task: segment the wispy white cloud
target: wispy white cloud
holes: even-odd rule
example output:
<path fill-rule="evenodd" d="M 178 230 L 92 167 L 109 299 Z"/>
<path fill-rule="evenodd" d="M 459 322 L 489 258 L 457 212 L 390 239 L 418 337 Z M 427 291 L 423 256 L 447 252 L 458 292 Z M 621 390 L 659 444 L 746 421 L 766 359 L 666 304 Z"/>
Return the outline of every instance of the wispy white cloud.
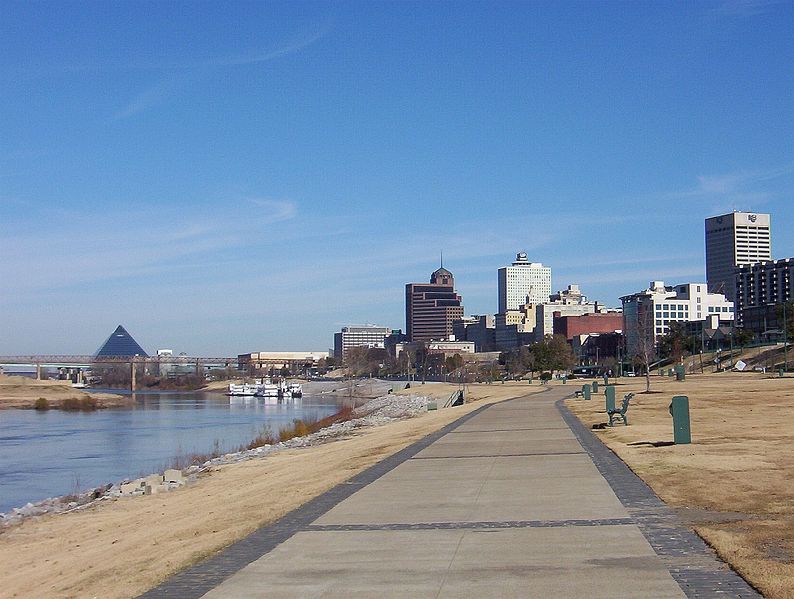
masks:
<path fill-rule="evenodd" d="M 696 184 L 692 187 L 683 191 L 661 194 L 660 199 L 679 200 L 699 200 L 711 206 L 712 211 L 721 211 L 737 209 L 752 209 L 764 204 L 775 198 L 775 192 L 768 184 L 774 181 L 794 174 L 794 162 L 779 167 L 762 170 L 740 170 L 729 173 L 701 175 L 696 177 Z"/>
<path fill-rule="evenodd" d="M 220 58 L 210 59 L 200 64 L 203 66 L 232 66 L 256 64 L 265 62 L 301 51 L 324 37 L 327 33 L 329 28 L 326 26 L 319 29 L 315 33 L 295 39 L 271 50 L 257 51 Z"/>
<path fill-rule="evenodd" d="M 698 194 L 722 194 L 734 192 L 739 185 L 747 181 L 749 177 L 747 173 L 734 173 L 732 174 L 712 176 L 701 175 L 697 177 L 698 183 L 697 188 L 691 193 Z"/>
<path fill-rule="evenodd" d="M 168 77 L 160 80 L 139 92 L 113 115 L 113 120 L 125 119 L 158 105 L 165 101 L 175 93 L 189 78 L 188 73 L 192 77 L 203 75 L 210 76 L 213 69 L 258 64 L 296 53 L 310 46 L 325 36 L 328 30 L 327 26 L 319 29 L 315 32 L 283 43 L 268 50 L 257 50 L 230 56 L 209 58 L 205 60 L 173 62 L 159 62 L 133 65 L 129 67 L 145 70 L 166 70 L 172 72 Z"/>
<path fill-rule="evenodd" d="M 119 110 L 113 116 L 113 120 L 119 120 L 126 119 L 161 103 L 171 96 L 179 86 L 178 80 L 175 78 L 162 80 L 143 90 L 130 100 Z"/>
<path fill-rule="evenodd" d="M 295 217 L 297 213 L 297 209 L 294 203 L 289 201 L 258 198 L 248 198 L 248 202 L 261 210 L 268 218 L 270 222 L 279 222 L 291 219 Z"/>
<path fill-rule="evenodd" d="M 709 9 L 709 13 L 715 16 L 722 17 L 745 18 L 765 14 L 772 11 L 779 1 L 775 0 L 725 0 L 718 5 Z"/>
<path fill-rule="evenodd" d="M 684 264 L 676 267 L 632 269 L 623 269 L 612 272 L 586 272 L 582 272 L 575 277 L 576 282 L 582 285 L 600 285 L 620 283 L 631 283 L 625 288 L 636 290 L 638 285 L 647 285 L 650 280 L 662 280 L 669 282 L 679 283 L 704 281 L 704 274 L 701 269 L 695 268 Z"/>
<path fill-rule="evenodd" d="M 17 292 L 47 288 L 62 289 L 73 285 L 115 280 L 129 280 L 136 277 L 157 274 L 179 273 L 191 268 L 190 257 L 211 256 L 228 249 L 245 247 L 254 241 L 261 243 L 268 238 L 262 233 L 274 224 L 296 218 L 298 208 L 290 201 L 253 200 L 248 203 L 234 201 L 231 205 L 216 209 L 203 209 L 196 214 L 185 214 L 184 210 L 159 209 L 155 215 L 147 211 L 132 213 L 114 212 L 100 216 L 75 213 L 64 215 L 51 225 L 42 220 L 23 229 L 7 230 L 7 234 L 0 236 L 4 261 L 4 274 L 8 279 L 7 290 Z M 192 270 L 202 272 L 202 261 L 192 261 Z M 47 268 L 52 263 L 69 264 L 67 269 Z"/>

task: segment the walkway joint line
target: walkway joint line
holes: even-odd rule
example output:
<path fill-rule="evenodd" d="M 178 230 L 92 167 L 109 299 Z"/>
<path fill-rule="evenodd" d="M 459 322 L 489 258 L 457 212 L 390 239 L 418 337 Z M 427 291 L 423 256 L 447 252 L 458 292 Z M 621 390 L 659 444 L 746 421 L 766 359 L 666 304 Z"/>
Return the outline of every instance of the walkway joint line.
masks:
<path fill-rule="evenodd" d="M 369 524 L 309 525 L 302 531 L 307 532 L 347 531 L 387 531 L 391 530 L 400 531 L 427 530 L 469 530 L 492 529 L 541 528 L 607 526 L 620 526 L 637 524 L 633 518 L 608 518 L 605 519 L 536 520 L 516 521 L 481 521 L 441 522 L 413 523 Z"/>

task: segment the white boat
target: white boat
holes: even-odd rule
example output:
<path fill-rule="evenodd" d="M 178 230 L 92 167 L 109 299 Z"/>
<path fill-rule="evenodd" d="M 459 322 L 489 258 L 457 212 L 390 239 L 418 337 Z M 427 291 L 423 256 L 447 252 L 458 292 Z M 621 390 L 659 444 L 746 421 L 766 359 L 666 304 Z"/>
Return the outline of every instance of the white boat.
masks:
<path fill-rule="evenodd" d="M 256 397 L 275 398 L 282 397 L 283 393 L 280 384 L 273 383 L 270 378 L 261 378 L 256 387 Z"/>
<path fill-rule="evenodd" d="M 258 390 L 260 386 L 255 384 L 245 383 L 241 384 L 229 384 L 228 391 L 227 395 L 232 396 L 252 396 L 256 395 Z"/>
<path fill-rule="evenodd" d="M 271 398 L 275 398 L 282 397 L 283 393 L 279 385 L 272 383 L 268 382 L 260 385 L 256 395 L 262 397 Z"/>
<path fill-rule="evenodd" d="M 260 385 L 257 392 L 257 396 L 268 398 L 297 398 L 302 397 L 302 388 L 300 384 L 296 383 L 288 383 L 283 379 L 275 383 L 268 379 L 264 379 Z"/>

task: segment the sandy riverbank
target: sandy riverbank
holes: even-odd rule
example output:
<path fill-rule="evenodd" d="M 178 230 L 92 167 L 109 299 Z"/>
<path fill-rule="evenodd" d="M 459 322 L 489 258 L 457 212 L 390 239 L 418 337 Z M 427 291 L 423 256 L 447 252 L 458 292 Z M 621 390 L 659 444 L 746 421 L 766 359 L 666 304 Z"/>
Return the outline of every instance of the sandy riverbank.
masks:
<path fill-rule="evenodd" d="M 264 458 L 218 467 L 194 484 L 170 493 L 110 501 L 80 512 L 47 516 L 27 521 L 0 534 L 0 597 L 134 597 L 180 570 L 274 520 L 375 463 L 484 404 L 544 390 L 540 385 L 510 383 L 503 385 L 470 385 L 467 405 L 425 413 L 419 417 L 357 431 L 352 437 L 304 449 L 283 451 Z M 444 399 L 457 389 L 456 385 L 435 384 L 418 386 L 410 391 Z"/>
<path fill-rule="evenodd" d="M 652 378 L 652 394 L 638 394 L 645 389 L 644 379 L 621 379 L 617 391 L 618 401 L 629 391 L 638 392 L 628 409 L 629 425 L 597 431 L 598 436 L 670 505 L 678 508 L 682 516 L 728 562 L 767 597 L 775 599 L 794 599 L 794 417 L 794 377 L 781 379 L 758 373 L 722 373 L 688 376 L 686 381 L 678 382 L 657 376 Z M 688 395 L 690 403 L 692 444 L 672 446 L 672 419 L 667 409 L 673 395 Z M 607 422 L 603 395 L 599 392 L 592 401 L 568 400 L 567 405 L 586 425 Z"/>
<path fill-rule="evenodd" d="M 72 388 L 70 382 L 49 380 L 40 381 L 28 377 L 0 375 L 0 409 L 7 408 L 33 408 L 36 401 L 40 398 L 46 398 L 50 408 L 58 408 L 64 400 L 72 399 L 83 400 L 91 398 L 96 400 L 98 408 L 105 408 L 125 406 L 131 402 L 131 398 L 107 393 L 94 393 Z"/>

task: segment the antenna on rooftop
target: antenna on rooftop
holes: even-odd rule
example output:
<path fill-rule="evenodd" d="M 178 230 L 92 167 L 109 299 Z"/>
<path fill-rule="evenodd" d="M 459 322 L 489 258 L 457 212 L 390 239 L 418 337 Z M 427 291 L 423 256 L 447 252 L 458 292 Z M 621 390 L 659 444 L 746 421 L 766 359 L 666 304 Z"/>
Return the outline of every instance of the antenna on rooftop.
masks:
<path fill-rule="evenodd" d="M 440 255 L 440 265 L 442 269 L 443 267 L 443 250 L 441 250 Z"/>

